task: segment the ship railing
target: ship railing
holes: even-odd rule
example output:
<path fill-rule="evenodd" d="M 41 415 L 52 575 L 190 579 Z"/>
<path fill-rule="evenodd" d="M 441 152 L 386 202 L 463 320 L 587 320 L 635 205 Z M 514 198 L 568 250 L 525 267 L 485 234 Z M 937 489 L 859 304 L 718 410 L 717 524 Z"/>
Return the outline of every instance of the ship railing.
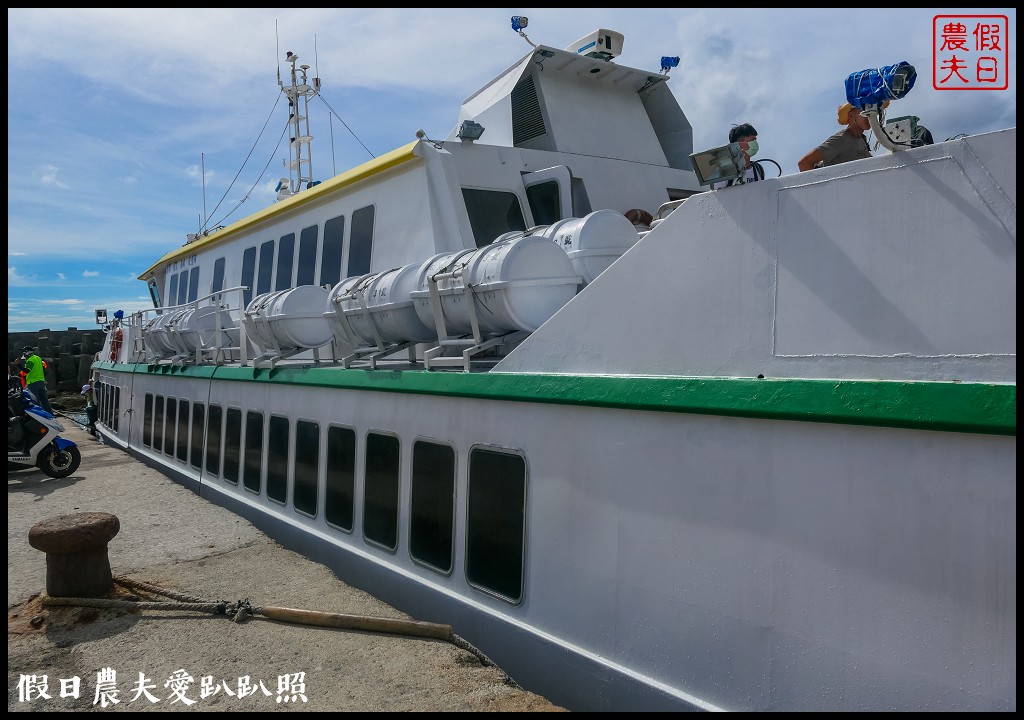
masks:
<path fill-rule="evenodd" d="M 648 231 L 653 229 L 665 219 L 670 214 L 685 202 L 687 198 L 673 200 L 663 203 L 654 214 Z"/>
<path fill-rule="evenodd" d="M 129 323 L 134 328 L 131 361 L 152 364 L 167 362 L 173 364 L 214 364 L 237 363 L 246 367 L 250 353 L 249 339 L 241 319 L 244 296 L 249 286 L 239 286 L 213 292 L 183 304 L 146 309 L 132 314 Z M 207 325 L 200 327 L 191 325 L 200 311 L 206 311 Z M 237 303 L 227 302 L 233 296 L 237 296 Z"/>

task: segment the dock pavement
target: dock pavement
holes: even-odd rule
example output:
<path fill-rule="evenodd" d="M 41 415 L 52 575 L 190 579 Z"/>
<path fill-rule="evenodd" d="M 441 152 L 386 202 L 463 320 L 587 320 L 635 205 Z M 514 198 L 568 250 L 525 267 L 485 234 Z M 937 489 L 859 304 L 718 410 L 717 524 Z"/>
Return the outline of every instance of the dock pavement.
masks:
<path fill-rule="evenodd" d="M 115 448 L 107 446 L 65 417 L 66 436 L 78 444 L 82 453 L 81 469 L 66 479 L 54 479 L 33 468 L 8 470 L 8 712 L 144 711 L 157 712 L 368 711 L 527 712 L 565 710 L 524 689 L 476 650 L 444 639 L 274 621 L 259 615 L 246 619 L 182 609 L 137 610 L 129 605 L 136 600 L 172 601 L 148 590 L 212 602 L 249 600 L 251 605 L 297 609 L 323 614 L 412 621 L 416 620 L 338 579 L 329 569 L 282 547 L 245 520 L 209 502 Z M 112 574 L 147 590 L 136 592 L 117 583 L 111 596 L 130 609 L 50 605 L 46 593 L 46 554 L 29 545 L 28 532 L 36 523 L 61 516 L 93 512 L 114 514 L 121 526 L 107 547 Z"/>

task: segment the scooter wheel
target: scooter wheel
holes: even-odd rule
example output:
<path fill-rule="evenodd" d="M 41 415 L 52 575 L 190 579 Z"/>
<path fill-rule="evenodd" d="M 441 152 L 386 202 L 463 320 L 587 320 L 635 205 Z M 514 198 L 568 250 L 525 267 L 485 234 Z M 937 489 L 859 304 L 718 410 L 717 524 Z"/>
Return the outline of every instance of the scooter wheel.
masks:
<path fill-rule="evenodd" d="M 54 478 L 62 478 L 70 476 L 79 468 L 81 461 L 81 454 L 77 446 L 68 446 L 64 451 L 51 446 L 48 450 L 43 452 L 37 462 L 38 467 L 47 475 Z"/>

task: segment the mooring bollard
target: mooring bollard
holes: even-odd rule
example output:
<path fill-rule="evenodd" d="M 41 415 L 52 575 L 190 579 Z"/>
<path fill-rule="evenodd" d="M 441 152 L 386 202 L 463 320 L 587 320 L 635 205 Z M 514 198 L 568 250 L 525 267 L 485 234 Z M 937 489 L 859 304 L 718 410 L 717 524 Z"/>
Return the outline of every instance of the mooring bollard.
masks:
<path fill-rule="evenodd" d="M 119 532 L 119 520 L 115 515 L 99 512 L 85 512 L 50 518 L 37 523 L 29 530 L 29 545 L 46 553 L 47 570 L 46 577 L 46 593 L 52 597 L 103 597 L 113 588 L 113 581 L 107 551 L 108 542 Z"/>

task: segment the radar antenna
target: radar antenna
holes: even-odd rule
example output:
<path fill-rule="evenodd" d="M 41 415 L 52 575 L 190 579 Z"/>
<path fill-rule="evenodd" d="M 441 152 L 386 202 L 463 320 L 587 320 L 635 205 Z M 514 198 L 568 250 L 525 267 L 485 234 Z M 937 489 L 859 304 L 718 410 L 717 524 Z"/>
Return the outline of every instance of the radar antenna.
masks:
<path fill-rule="evenodd" d="M 305 64 L 297 65 L 299 55 L 288 51 L 284 59 L 290 64 L 290 84 L 286 85 L 279 79 L 279 84 L 288 101 L 290 141 L 289 184 L 293 183 L 290 195 L 312 187 L 318 183 L 313 181 L 311 153 L 311 142 L 314 137 L 310 134 L 309 117 L 309 101 L 320 93 L 320 77 L 308 78 L 309 65 Z"/>

